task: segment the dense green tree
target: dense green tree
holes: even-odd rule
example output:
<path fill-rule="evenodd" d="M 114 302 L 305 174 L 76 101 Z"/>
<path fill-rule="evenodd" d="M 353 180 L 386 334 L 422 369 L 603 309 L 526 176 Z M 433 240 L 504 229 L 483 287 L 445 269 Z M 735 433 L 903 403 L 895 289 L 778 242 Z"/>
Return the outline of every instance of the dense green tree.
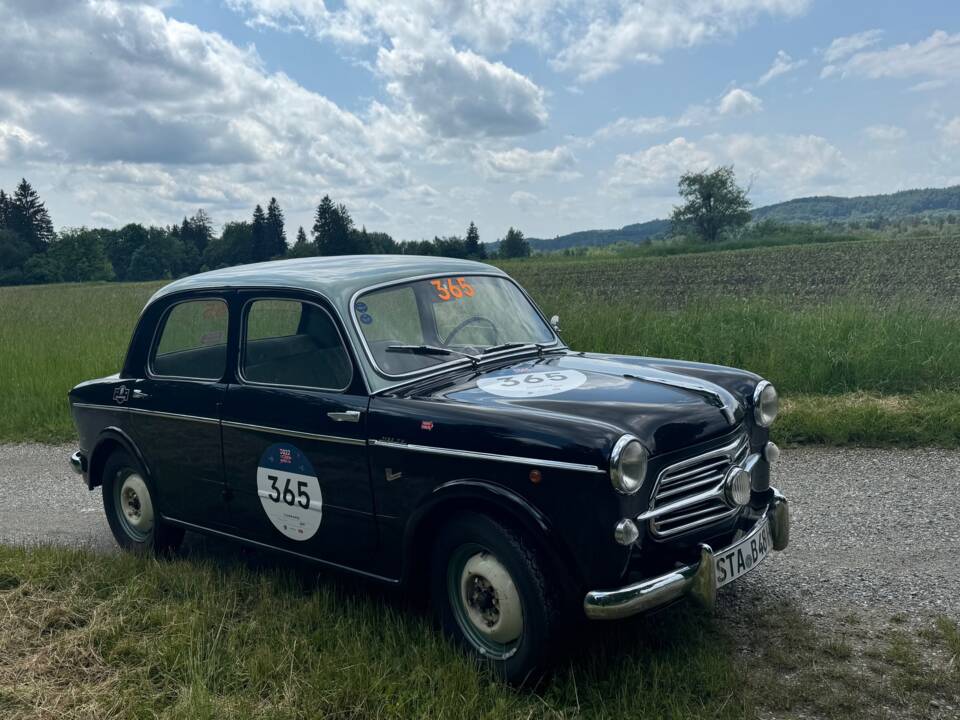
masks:
<path fill-rule="evenodd" d="M 487 255 L 484 247 L 480 242 L 478 229 L 472 220 L 467 230 L 465 242 L 466 257 L 473 259 L 486 259 Z"/>
<path fill-rule="evenodd" d="M 342 255 L 360 252 L 361 239 L 353 230 L 353 221 L 345 205 L 341 204 L 334 204 L 329 195 L 325 195 L 318 206 L 312 231 L 318 255 Z"/>
<path fill-rule="evenodd" d="M 314 244 L 309 242 L 302 226 L 301 225 L 298 229 L 294 245 L 289 249 L 287 255 L 292 258 L 300 258 L 314 256 L 316 255 L 316 248 Z"/>
<path fill-rule="evenodd" d="M 269 250 L 269 257 L 279 257 L 284 255 L 287 250 L 287 241 L 284 224 L 284 215 L 275 197 L 271 197 L 268 205 L 266 219 L 266 246 Z"/>
<path fill-rule="evenodd" d="M 531 253 L 530 245 L 524 237 L 523 233 L 518 229 L 510 227 L 504 239 L 500 242 L 499 251 L 499 257 L 506 258 L 514 258 L 529 257 Z"/>
<path fill-rule="evenodd" d="M 169 279 L 188 272 L 184 260 L 184 245 L 182 237 L 178 239 L 165 229 L 151 226 L 147 231 L 147 241 L 133 253 L 128 274 L 129 280 L 140 280 Z"/>
<path fill-rule="evenodd" d="M 7 229 L 14 232 L 30 246 L 33 252 L 42 252 L 54 236 L 53 225 L 44 203 L 40 201 L 38 194 L 26 180 L 22 179 L 15 192 L 7 203 L 5 225 Z"/>
<path fill-rule="evenodd" d="M 0 285 L 10 285 L 19 284 L 25 281 L 23 267 L 33 253 L 29 245 L 13 231 L 0 227 Z"/>
<path fill-rule="evenodd" d="M 367 232 L 367 252 L 378 254 L 395 254 L 399 253 L 399 247 L 397 242 L 386 232 Z"/>
<path fill-rule="evenodd" d="M 679 193 L 685 204 L 674 208 L 671 219 L 676 233 L 690 232 L 703 242 L 718 242 L 723 235 L 746 225 L 751 219 L 750 209 L 751 205 L 746 191 L 737 185 L 732 166 L 722 166 L 711 172 L 684 172 L 678 183 Z"/>
<path fill-rule="evenodd" d="M 104 236 L 104 249 L 114 270 L 115 275 L 118 280 L 129 280 L 129 270 L 133 254 L 140 248 L 147 243 L 148 236 L 147 229 L 138 223 L 130 223 L 119 230 L 105 231 Z"/>
<path fill-rule="evenodd" d="M 9 214 L 10 199 L 2 188 L 0 188 L 0 230 L 7 229 L 7 226 Z"/>
<path fill-rule="evenodd" d="M 268 247 L 267 232 L 267 223 L 265 214 L 261 206 L 257 204 L 253 212 L 251 227 L 251 246 L 250 258 L 252 262 L 259 262 L 269 259 L 270 255 L 270 248 Z"/>
<path fill-rule="evenodd" d="M 251 223 L 245 222 L 228 222 L 224 227 L 220 238 L 211 241 L 203 258 L 204 264 L 209 268 L 213 269 L 252 262 L 253 254 L 253 236 Z"/>
<path fill-rule="evenodd" d="M 465 259 L 468 255 L 465 240 L 456 236 L 450 236 L 445 238 L 435 237 L 432 242 L 435 248 L 435 254 L 440 256 Z"/>
<path fill-rule="evenodd" d="M 183 219 L 179 232 L 179 240 L 193 245 L 196 249 L 198 257 L 203 255 L 209 242 L 213 237 L 212 221 L 207 213 L 201 207 L 192 217 Z"/>
<path fill-rule="evenodd" d="M 45 254 L 48 265 L 48 272 L 56 277 L 57 281 L 71 282 L 106 281 L 115 279 L 114 269 L 105 250 L 104 231 L 96 229 L 76 228 L 77 229 L 62 230 L 50 244 Z"/>

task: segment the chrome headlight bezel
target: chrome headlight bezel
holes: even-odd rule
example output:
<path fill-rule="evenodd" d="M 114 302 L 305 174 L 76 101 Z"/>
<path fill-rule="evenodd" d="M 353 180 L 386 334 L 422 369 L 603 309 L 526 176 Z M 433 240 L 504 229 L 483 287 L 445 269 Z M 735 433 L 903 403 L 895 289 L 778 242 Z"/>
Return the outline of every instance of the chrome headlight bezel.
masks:
<path fill-rule="evenodd" d="M 627 434 L 619 438 L 612 449 L 610 457 L 610 477 L 612 485 L 617 492 L 626 495 L 632 495 L 639 491 L 643 485 L 646 478 L 648 463 L 648 452 L 641 442 L 634 436 Z M 638 464 L 640 468 L 634 467 L 628 470 L 625 466 Z"/>
<path fill-rule="evenodd" d="M 763 379 L 756 387 L 753 396 L 753 406 L 755 423 L 760 427 L 769 428 L 777 418 L 779 410 L 779 397 L 775 387 L 769 382 Z"/>

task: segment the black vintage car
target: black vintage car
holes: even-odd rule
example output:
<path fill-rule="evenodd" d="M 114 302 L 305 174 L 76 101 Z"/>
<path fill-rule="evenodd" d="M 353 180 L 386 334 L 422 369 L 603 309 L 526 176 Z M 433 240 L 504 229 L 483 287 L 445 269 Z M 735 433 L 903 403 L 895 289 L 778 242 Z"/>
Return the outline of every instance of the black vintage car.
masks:
<path fill-rule="evenodd" d="M 689 595 L 711 605 L 718 589 L 752 569 L 771 551 L 785 548 L 789 533 L 788 503 L 768 480 L 779 449 L 767 439 L 779 405 L 773 385 L 746 371 L 689 362 L 587 353 L 570 349 L 521 288 L 501 270 L 476 262 L 403 256 L 362 256 L 279 261 L 213 271 L 173 282 L 153 295 L 141 314 L 120 374 L 79 384 L 69 394 L 81 447 L 70 460 L 91 489 L 101 485 L 108 522 L 122 547 L 163 551 L 177 546 L 186 530 L 214 534 L 428 593 L 444 629 L 514 682 L 545 666 L 565 635 L 571 616 L 613 620 L 662 606 Z"/>

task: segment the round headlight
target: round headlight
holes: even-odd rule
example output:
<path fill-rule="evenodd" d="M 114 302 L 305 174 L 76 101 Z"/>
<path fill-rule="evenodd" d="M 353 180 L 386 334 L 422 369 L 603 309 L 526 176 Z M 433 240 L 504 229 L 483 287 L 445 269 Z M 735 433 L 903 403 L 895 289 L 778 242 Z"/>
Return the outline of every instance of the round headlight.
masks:
<path fill-rule="evenodd" d="M 777 417 L 779 408 L 779 401 L 777 392 L 774 386 L 770 383 L 766 381 L 761 381 L 757 386 L 753 396 L 754 406 L 754 417 L 757 424 L 762 427 L 769 427 Z"/>
<path fill-rule="evenodd" d="M 638 491 L 642 485 L 646 474 L 647 466 L 647 451 L 637 439 L 630 435 L 624 435 L 617 441 L 611 453 L 610 464 L 610 475 L 613 486 L 619 493 L 632 494 Z"/>

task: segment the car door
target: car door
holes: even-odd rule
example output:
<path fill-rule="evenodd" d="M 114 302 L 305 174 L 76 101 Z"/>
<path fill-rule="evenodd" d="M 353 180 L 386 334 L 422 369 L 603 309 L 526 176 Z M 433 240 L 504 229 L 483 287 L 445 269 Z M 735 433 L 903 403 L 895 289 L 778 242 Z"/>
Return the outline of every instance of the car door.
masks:
<path fill-rule="evenodd" d="M 176 298 L 156 309 L 158 316 L 142 379 L 135 381 L 125 394 L 139 446 L 150 469 L 163 513 L 178 520 L 218 528 L 229 527 L 226 508 L 219 419 L 226 388 L 229 311 L 226 296 L 218 293 Z"/>
<path fill-rule="evenodd" d="M 357 569 L 365 566 L 377 539 L 366 445 L 366 420 L 369 397 L 335 319 L 321 302 L 278 291 L 238 293 L 236 306 L 241 322 L 235 382 L 228 387 L 223 410 L 223 441 L 226 481 L 231 491 L 231 517 L 243 536 L 262 543 Z"/>

